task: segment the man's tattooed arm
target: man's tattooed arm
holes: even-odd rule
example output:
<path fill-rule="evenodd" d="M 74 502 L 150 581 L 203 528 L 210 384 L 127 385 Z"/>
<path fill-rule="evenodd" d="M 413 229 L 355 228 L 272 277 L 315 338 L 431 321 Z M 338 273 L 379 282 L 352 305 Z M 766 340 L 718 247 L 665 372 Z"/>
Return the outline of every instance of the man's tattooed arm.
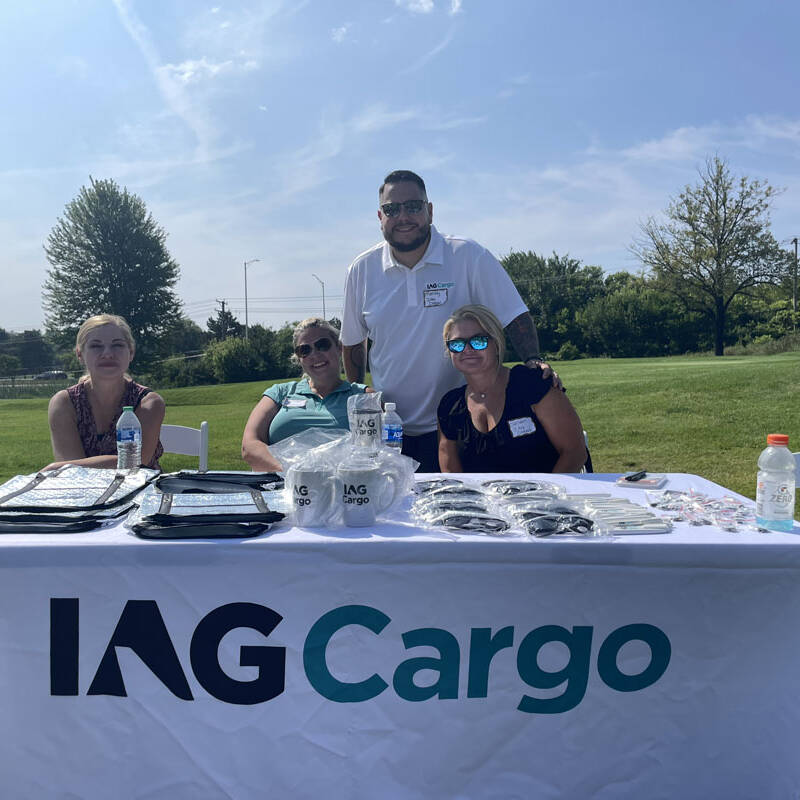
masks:
<path fill-rule="evenodd" d="M 537 331 L 530 314 L 526 312 L 520 315 L 510 322 L 504 329 L 511 341 L 518 356 L 524 363 L 526 367 L 534 369 L 541 368 L 543 378 L 548 378 L 552 375 L 554 387 L 563 390 L 563 385 L 557 373 L 545 362 L 541 360 Z"/>
<path fill-rule="evenodd" d="M 343 358 L 345 373 L 348 381 L 355 383 L 364 383 L 366 374 L 367 354 L 367 343 L 366 339 L 359 344 L 351 346 L 343 346 Z"/>
<path fill-rule="evenodd" d="M 524 361 L 533 358 L 539 358 L 540 354 L 538 337 L 535 325 L 529 313 L 525 312 L 514 319 L 504 328 L 509 337 L 519 358 Z"/>

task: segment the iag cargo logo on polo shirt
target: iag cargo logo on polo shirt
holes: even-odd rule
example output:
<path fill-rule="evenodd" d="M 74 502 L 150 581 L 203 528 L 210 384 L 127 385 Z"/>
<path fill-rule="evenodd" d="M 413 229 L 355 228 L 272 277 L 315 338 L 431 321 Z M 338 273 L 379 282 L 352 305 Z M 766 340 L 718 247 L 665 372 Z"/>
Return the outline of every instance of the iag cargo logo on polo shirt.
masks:
<path fill-rule="evenodd" d="M 443 282 L 430 282 L 426 284 L 425 288 L 426 290 L 447 289 L 451 288 L 455 286 L 455 282 L 452 281 L 448 282 L 441 281 Z"/>
<path fill-rule="evenodd" d="M 335 703 L 367 702 L 388 691 L 409 702 L 436 700 L 487 701 L 493 661 L 501 651 L 515 648 L 516 673 L 523 685 L 516 709 L 526 713 L 557 714 L 576 708 L 586 694 L 592 663 L 594 626 L 543 625 L 521 634 L 512 626 L 462 628 L 460 641 L 453 632 L 437 627 L 421 627 L 398 633 L 389 615 L 368 605 L 345 605 L 324 613 L 310 628 L 301 651 L 304 675 L 315 692 Z M 255 603 L 237 602 L 217 607 L 200 619 L 193 632 L 188 653 L 177 654 L 158 604 L 152 600 L 128 600 L 115 626 L 84 695 L 128 696 L 117 654 L 117 647 L 130 648 L 173 695 L 188 702 L 194 699 L 184 668 L 187 655 L 195 679 L 206 692 L 224 703 L 251 705 L 269 701 L 285 692 L 286 647 L 278 644 L 239 647 L 239 666 L 258 668 L 253 680 L 239 680 L 223 670 L 218 653 L 222 638 L 237 628 L 252 629 L 268 640 L 284 618 L 275 610 Z M 593 665 L 606 688 L 625 693 L 645 689 L 660 679 L 670 663 L 671 643 L 661 628 L 645 623 L 631 623 L 615 629 L 600 643 Z M 55 696 L 80 696 L 79 653 L 79 598 L 50 598 L 50 695 Z M 350 654 L 356 679 L 344 681 L 329 669 L 326 650 L 335 636 L 350 626 L 359 626 L 390 644 L 386 651 L 395 652 L 398 637 L 407 652 L 425 647 L 424 655 L 415 655 L 371 674 L 357 649 Z M 623 673 L 616 664 L 621 648 L 636 640 L 649 648 L 649 663 L 637 674 Z M 538 662 L 540 651 L 550 644 L 565 650 L 566 662 L 557 670 L 544 670 Z M 108 630 L 91 632 L 106 638 Z M 423 671 L 423 681 L 414 680 Z"/>

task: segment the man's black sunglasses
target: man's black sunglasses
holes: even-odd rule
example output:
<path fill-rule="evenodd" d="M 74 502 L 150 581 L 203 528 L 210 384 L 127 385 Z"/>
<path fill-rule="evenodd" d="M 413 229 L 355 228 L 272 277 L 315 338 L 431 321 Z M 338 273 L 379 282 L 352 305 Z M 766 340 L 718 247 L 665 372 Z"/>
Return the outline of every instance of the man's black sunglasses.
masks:
<path fill-rule="evenodd" d="M 315 349 L 321 352 L 327 352 L 331 347 L 333 343 L 329 337 L 322 337 L 314 342 L 313 345 L 305 344 L 297 346 L 294 350 L 295 355 L 299 358 L 304 358 L 311 354 L 312 350 Z"/>
<path fill-rule="evenodd" d="M 381 210 L 386 217 L 392 218 L 397 216 L 401 213 L 401 209 L 406 211 L 409 214 L 417 214 L 422 211 L 426 204 L 423 200 L 414 199 L 403 202 L 390 202 L 381 205 Z"/>
<path fill-rule="evenodd" d="M 447 341 L 447 346 L 450 352 L 459 353 L 463 352 L 468 342 L 472 350 L 479 351 L 487 348 L 490 337 L 485 334 L 472 336 L 468 338 L 455 338 Z"/>

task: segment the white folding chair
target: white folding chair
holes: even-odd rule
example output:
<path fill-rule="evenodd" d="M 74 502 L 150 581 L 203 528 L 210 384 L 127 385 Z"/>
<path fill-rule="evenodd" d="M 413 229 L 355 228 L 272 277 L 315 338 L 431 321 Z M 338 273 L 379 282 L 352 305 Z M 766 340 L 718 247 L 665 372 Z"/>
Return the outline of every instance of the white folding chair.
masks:
<path fill-rule="evenodd" d="M 208 422 L 203 420 L 199 429 L 195 428 L 175 425 L 162 424 L 160 431 L 160 440 L 165 452 L 186 455 L 199 456 L 199 472 L 206 472 L 208 468 Z"/>
<path fill-rule="evenodd" d="M 586 448 L 588 454 L 588 435 L 587 433 L 584 429 L 582 432 Z M 580 471 L 582 473 L 586 473 L 587 471 L 586 465 L 584 464 Z"/>

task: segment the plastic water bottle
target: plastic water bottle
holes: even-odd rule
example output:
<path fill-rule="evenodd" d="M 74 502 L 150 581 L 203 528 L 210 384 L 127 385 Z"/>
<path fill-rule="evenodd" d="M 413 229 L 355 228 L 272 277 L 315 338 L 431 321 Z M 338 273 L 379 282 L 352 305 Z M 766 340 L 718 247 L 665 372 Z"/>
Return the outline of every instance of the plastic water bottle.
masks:
<path fill-rule="evenodd" d="M 395 410 L 396 404 L 388 401 L 385 405 L 385 411 L 383 415 L 382 432 L 382 439 L 385 446 L 401 451 L 403 438 L 403 424 L 402 420 Z"/>
<path fill-rule="evenodd" d="M 116 426 L 116 438 L 118 459 L 117 468 L 121 470 L 126 469 L 137 469 L 141 464 L 142 434 L 141 425 L 131 406 L 125 406 Z"/>
<path fill-rule="evenodd" d="M 756 522 L 761 527 L 778 531 L 791 531 L 793 524 L 795 497 L 795 462 L 793 454 L 788 450 L 789 436 L 781 434 L 769 434 L 767 438 L 767 448 L 763 450 L 758 460 L 758 467 L 756 505 Z"/>

